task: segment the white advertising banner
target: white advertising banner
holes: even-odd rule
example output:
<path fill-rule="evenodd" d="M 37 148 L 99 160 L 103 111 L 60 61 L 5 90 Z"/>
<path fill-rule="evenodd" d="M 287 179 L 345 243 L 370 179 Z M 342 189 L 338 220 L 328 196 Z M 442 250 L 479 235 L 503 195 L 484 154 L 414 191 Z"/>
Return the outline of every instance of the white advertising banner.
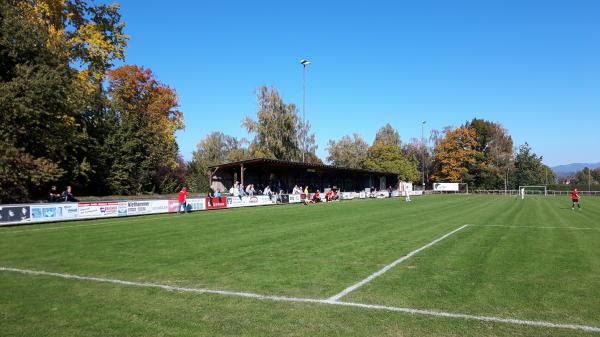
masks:
<path fill-rule="evenodd" d="M 357 194 L 354 192 L 341 192 L 341 199 L 344 200 L 349 200 L 353 199 L 357 197 Z"/>
<path fill-rule="evenodd" d="M 230 208 L 241 207 L 252 206 L 263 205 L 274 204 L 276 199 L 276 195 L 273 195 L 272 199 L 265 195 L 260 195 L 256 196 L 252 196 L 234 197 L 227 197 L 227 207 Z"/>
<path fill-rule="evenodd" d="M 298 203 L 302 202 L 300 194 L 290 194 L 289 197 L 289 203 Z"/>
<path fill-rule="evenodd" d="M 78 203 L 54 203 L 50 204 L 31 204 L 31 222 L 39 222 L 54 221 L 76 219 L 78 216 Z"/>
<path fill-rule="evenodd" d="M 459 184 L 457 183 L 434 183 L 433 186 L 433 190 L 438 191 L 459 191 Z"/>
<path fill-rule="evenodd" d="M 119 202 L 80 202 L 78 205 L 78 218 L 92 218 L 111 217 L 118 216 Z"/>
<path fill-rule="evenodd" d="M 194 198 L 192 199 L 187 199 L 188 209 L 189 209 L 193 211 L 204 210 L 206 209 L 205 204 L 205 198 Z"/>
<path fill-rule="evenodd" d="M 169 212 L 169 200 L 141 200 L 137 201 L 127 201 L 127 214 L 131 215 L 152 214 L 165 213 Z"/>

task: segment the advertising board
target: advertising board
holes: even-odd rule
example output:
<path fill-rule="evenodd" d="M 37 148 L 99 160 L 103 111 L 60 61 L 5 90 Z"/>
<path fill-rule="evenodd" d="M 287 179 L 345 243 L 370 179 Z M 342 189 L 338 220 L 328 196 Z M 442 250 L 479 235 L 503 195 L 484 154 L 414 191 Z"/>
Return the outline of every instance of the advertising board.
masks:
<path fill-rule="evenodd" d="M 19 205 L 17 206 L 0 206 L 0 224 L 28 222 L 31 220 L 30 207 L 29 205 Z"/>
<path fill-rule="evenodd" d="M 237 197 L 223 197 L 219 198 L 212 198 L 212 202 L 211 204 L 209 198 L 204 198 L 205 202 L 205 209 L 220 209 L 227 208 L 228 206 L 228 202 L 234 200 L 232 199 L 236 198 L 240 199 Z"/>
<path fill-rule="evenodd" d="M 289 197 L 289 203 L 298 203 L 302 202 L 301 195 L 299 194 L 290 194 Z"/>
<path fill-rule="evenodd" d="M 118 216 L 119 202 L 80 202 L 78 205 L 78 218 L 94 218 L 107 217 Z"/>
<path fill-rule="evenodd" d="M 434 183 L 433 185 L 433 189 L 436 191 L 459 191 L 459 184 L 457 183 Z"/>
<path fill-rule="evenodd" d="M 193 199 L 187 199 L 188 209 L 188 210 L 195 211 L 204 210 L 205 208 L 205 198 L 197 198 Z"/>
<path fill-rule="evenodd" d="M 31 222 L 37 222 L 54 221 L 76 219 L 78 216 L 78 203 L 54 203 L 52 204 L 34 204 L 30 205 L 31 213 Z"/>

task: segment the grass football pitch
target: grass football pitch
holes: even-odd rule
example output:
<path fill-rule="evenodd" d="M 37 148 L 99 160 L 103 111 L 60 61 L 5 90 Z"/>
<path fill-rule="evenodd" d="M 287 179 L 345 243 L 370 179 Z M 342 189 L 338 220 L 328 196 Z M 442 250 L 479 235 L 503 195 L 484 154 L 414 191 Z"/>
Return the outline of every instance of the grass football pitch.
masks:
<path fill-rule="evenodd" d="M 449 195 L 416 197 L 408 204 L 403 199 L 359 200 L 306 206 L 294 205 L 232 209 L 179 215 L 171 214 L 0 228 L 0 336 L 465 336 L 600 336 L 600 197 L 582 199 L 582 211 L 571 210 L 569 197 L 532 197 L 521 200 L 514 197 Z"/>

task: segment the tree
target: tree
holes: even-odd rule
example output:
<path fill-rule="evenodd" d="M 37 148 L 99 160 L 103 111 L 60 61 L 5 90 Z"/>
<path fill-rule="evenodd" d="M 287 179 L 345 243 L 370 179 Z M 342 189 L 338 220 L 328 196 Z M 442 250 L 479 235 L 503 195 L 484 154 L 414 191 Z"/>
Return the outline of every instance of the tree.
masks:
<path fill-rule="evenodd" d="M 476 149 L 477 143 L 475 129 L 467 127 L 461 127 L 446 133 L 445 137 L 438 142 L 434 149 L 434 159 L 436 162 L 436 171 L 432 176 L 433 181 L 456 182 L 471 182 L 473 178 L 469 173 L 469 168 L 477 161 L 480 154 Z"/>
<path fill-rule="evenodd" d="M 293 104 L 287 104 L 283 101 L 278 92 L 274 87 L 270 89 L 265 86 L 258 88 L 257 97 L 259 108 L 257 114 L 257 121 L 247 117 L 241 124 L 250 133 L 254 134 L 254 138 L 250 145 L 250 151 L 254 157 L 263 157 L 284 160 L 297 160 L 301 155 L 298 139 L 298 119 L 296 106 Z"/>
<path fill-rule="evenodd" d="M 403 145 L 402 150 L 404 156 L 408 158 L 412 158 L 417 161 L 417 169 L 420 170 L 424 167 L 425 171 L 425 176 L 428 177 L 430 173 L 434 168 L 435 164 L 432 157 L 432 153 L 431 149 L 424 144 L 420 139 L 415 138 L 411 138 L 410 142 Z"/>
<path fill-rule="evenodd" d="M 178 160 L 178 148 L 175 137 L 175 131 L 183 128 L 183 114 L 178 109 L 178 97 L 174 90 L 155 79 L 150 69 L 132 65 L 125 65 L 109 72 L 109 94 L 111 107 L 115 120 L 116 125 L 109 136 L 109 144 L 113 153 L 113 160 L 108 181 L 113 193 L 128 194 L 146 192 L 174 192 L 163 183 L 170 178 L 165 176 L 176 170 L 180 164 Z"/>
<path fill-rule="evenodd" d="M 537 156 L 532 150 L 527 142 L 519 147 L 518 153 L 516 154 L 514 163 L 515 171 L 511 176 L 511 182 L 513 187 L 529 185 L 544 185 L 546 181 L 546 173 L 552 174 L 552 170 L 547 166 L 542 163 L 543 157 L 541 156 Z"/>
<path fill-rule="evenodd" d="M 121 22 L 118 5 L 92 5 L 84 0 L 7 0 L 0 2 L 0 125 L 1 140 L 0 169 L 3 175 L 2 186 L 3 195 L 10 195 L 2 201 L 20 201 L 43 195 L 44 186 L 50 183 L 74 185 L 85 190 L 90 185 L 103 186 L 102 173 L 106 171 L 100 151 L 105 134 L 95 132 L 101 130 L 106 110 L 102 105 L 102 80 L 112 61 L 123 58 L 127 37 L 122 33 L 125 24 Z M 19 156 L 18 161 L 10 156 Z"/>
<path fill-rule="evenodd" d="M 188 176 L 188 182 L 192 191 L 204 192 L 208 190 L 208 179 L 210 172 L 208 168 L 210 166 L 222 164 L 228 162 L 244 160 L 249 158 L 248 150 L 243 146 L 247 141 L 244 139 L 239 140 L 232 136 L 226 135 L 221 132 L 212 132 L 199 142 L 196 149 L 193 153 L 192 160 L 189 165 L 190 169 Z"/>
<path fill-rule="evenodd" d="M 317 156 L 315 151 L 319 148 L 316 142 L 315 134 L 310 132 L 311 125 L 308 121 L 304 122 L 300 117 L 298 120 L 298 142 L 300 145 L 300 158 L 304 153 L 304 161 L 308 163 L 323 163 Z"/>
<path fill-rule="evenodd" d="M 367 152 L 364 164 L 365 168 L 373 170 L 396 173 L 398 175 L 398 179 L 404 181 L 415 181 L 419 179 L 420 174 L 417 168 L 417 160 L 413 157 L 408 157 L 404 156 L 400 147 L 394 144 L 385 144 L 382 142 L 374 144 Z"/>
<path fill-rule="evenodd" d="M 598 184 L 599 181 L 600 183 L 600 168 L 597 168 L 593 170 L 587 167 L 586 166 L 583 170 L 579 171 L 575 174 L 575 178 L 576 178 L 578 184 Z"/>
<path fill-rule="evenodd" d="M 388 145 L 394 145 L 400 148 L 401 144 L 401 140 L 399 134 L 388 122 L 384 127 L 380 128 L 376 134 L 373 145 L 379 144 Z"/>
<path fill-rule="evenodd" d="M 327 161 L 333 165 L 342 167 L 353 168 L 364 168 L 364 161 L 366 157 L 369 146 L 359 134 L 354 133 L 352 137 L 348 136 L 342 137 L 339 141 L 329 140 L 327 149 L 328 153 Z"/>
<path fill-rule="evenodd" d="M 53 182 L 62 177 L 78 165 L 77 154 L 79 147 L 78 141 L 84 138 L 76 106 L 69 101 L 69 94 L 73 89 L 73 71 L 69 68 L 68 59 L 47 47 L 50 36 L 49 31 L 41 24 L 22 6 L 3 1 L 0 5 L 0 95 L 0 159 L 0 175 L 2 175 L 2 202 L 28 200 L 32 195 L 41 195 L 45 184 Z"/>
<path fill-rule="evenodd" d="M 471 166 L 469 174 L 474 177 L 473 182 L 476 187 L 492 189 L 497 188 L 503 185 L 505 173 L 512 167 L 513 155 L 513 143 L 512 139 L 505 128 L 501 124 L 475 118 L 471 121 L 466 123 L 465 127 L 471 128 L 475 129 L 477 144 L 474 149 L 480 153 L 476 162 Z"/>

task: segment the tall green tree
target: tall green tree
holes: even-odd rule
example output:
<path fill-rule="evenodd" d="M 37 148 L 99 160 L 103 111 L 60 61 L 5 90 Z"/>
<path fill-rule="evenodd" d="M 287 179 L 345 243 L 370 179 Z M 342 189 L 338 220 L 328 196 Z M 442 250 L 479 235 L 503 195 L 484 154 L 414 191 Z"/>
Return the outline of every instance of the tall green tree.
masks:
<path fill-rule="evenodd" d="M 281 97 L 276 89 L 263 86 L 257 90 L 257 99 L 259 108 L 256 120 L 249 118 L 244 119 L 242 124 L 248 132 L 254 135 L 249 148 L 252 156 L 278 159 L 283 160 L 298 160 L 301 156 L 298 133 L 298 116 L 295 104 L 286 104 Z"/>
<path fill-rule="evenodd" d="M 304 122 L 301 118 L 299 118 L 297 127 L 298 133 L 298 141 L 300 148 L 300 156 L 301 158 L 303 153 L 305 162 L 312 163 L 323 163 L 316 154 L 316 150 L 318 149 L 318 145 L 316 143 L 316 138 L 314 133 L 311 133 L 311 126 L 309 121 Z"/>
<path fill-rule="evenodd" d="M 398 179 L 404 181 L 418 181 L 420 174 L 417 168 L 417 161 L 413 156 L 407 157 L 402 153 L 401 148 L 394 144 L 376 143 L 368 149 L 364 164 L 365 168 L 375 170 L 395 173 L 398 175 Z"/>
<path fill-rule="evenodd" d="M 384 127 L 380 128 L 376 134 L 373 145 L 379 144 L 388 145 L 393 145 L 401 148 L 401 139 L 399 134 L 388 122 Z"/>
<path fill-rule="evenodd" d="M 0 123 L 0 149 L 1 198 L 3 202 L 24 200 L 42 195 L 49 184 L 73 185 L 84 190 L 91 185 L 102 186 L 104 181 L 98 181 L 97 172 L 102 172 L 97 149 L 102 146 L 97 140 L 106 138 L 95 133 L 107 110 L 102 107 L 102 79 L 112 60 L 123 58 L 127 37 L 121 33 L 125 25 L 121 22 L 118 6 L 108 5 L 97 5 L 84 0 L 6 0 L 0 2 Z"/>
<path fill-rule="evenodd" d="M 115 126 L 109 136 L 108 143 L 113 153 L 113 160 L 111 164 L 111 173 L 107 180 L 114 194 L 133 194 L 145 192 L 174 192 L 174 177 L 170 174 L 178 169 L 178 148 L 175 137 L 175 132 L 183 127 L 183 113 L 178 110 L 178 97 L 174 90 L 155 79 L 151 70 L 133 65 L 125 65 L 109 72 L 109 93 L 111 108 L 115 122 Z"/>
<path fill-rule="evenodd" d="M 346 135 L 342 137 L 339 141 L 329 140 L 327 149 L 328 153 L 327 161 L 333 165 L 342 167 L 353 168 L 364 168 L 365 160 L 369 146 L 359 134 L 355 133 L 351 137 Z"/>
<path fill-rule="evenodd" d="M 232 136 L 226 135 L 221 132 L 213 132 L 209 134 L 198 143 L 196 149 L 193 153 L 192 159 L 189 165 L 188 180 L 188 184 L 192 191 L 201 192 L 207 192 L 209 185 L 209 176 L 210 172 L 208 168 L 210 166 L 222 164 L 228 162 L 250 159 L 250 155 L 244 145 L 248 142 L 244 139 L 240 140 Z"/>
<path fill-rule="evenodd" d="M 500 124 L 481 119 L 476 118 L 466 123 L 464 127 L 475 129 L 477 144 L 474 149 L 480 154 L 475 158 L 477 159 L 469 168 L 470 174 L 473 178 L 473 183 L 476 187 L 490 189 L 498 188 L 503 186 L 506 172 L 512 168 L 513 156 L 513 141 L 507 130 Z"/>
<path fill-rule="evenodd" d="M 553 174 L 551 169 L 542 163 L 543 157 L 534 153 L 527 142 L 519 147 L 519 149 L 515 157 L 514 166 L 514 171 L 510 176 L 511 183 L 513 188 L 520 186 L 531 185 L 544 185 L 546 182 L 546 174 Z M 550 177 L 548 182 L 551 183 Z"/>

